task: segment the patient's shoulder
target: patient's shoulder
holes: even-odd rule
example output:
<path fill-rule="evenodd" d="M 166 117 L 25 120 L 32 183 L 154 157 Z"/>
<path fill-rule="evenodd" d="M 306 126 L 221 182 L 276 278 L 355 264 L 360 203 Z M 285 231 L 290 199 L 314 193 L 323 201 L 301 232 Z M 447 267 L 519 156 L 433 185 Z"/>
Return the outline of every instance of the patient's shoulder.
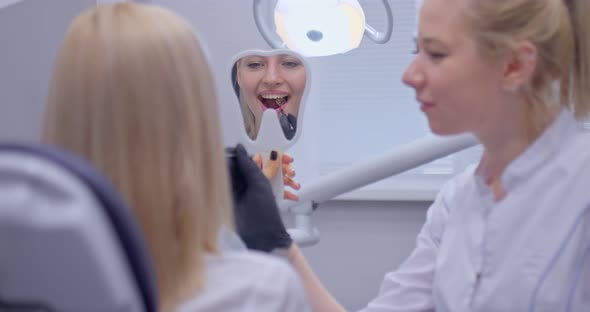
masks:
<path fill-rule="evenodd" d="M 259 252 L 247 250 L 229 250 L 221 252 L 222 254 L 208 256 L 207 261 L 207 268 L 209 276 L 214 281 L 221 281 L 228 277 L 228 273 L 239 273 L 243 278 L 243 282 L 248 282 L 247 276 L 255 280 L 259 280 L 262 275 L 272 272 L 281 276 L 279 277 L 286 277 L 295 273 L 289 264 L 284 260 L 274 256 Z"/>
<path fill-rule="evenodd" d="M 191 300 L 182 305 L 179 311 L 291 311 L 310 311 L 307 300 L 299 278 L 287 262 L 279 258 L 266 254 L 250 251 L 225 251 L 221 254 L 208 256 L 206 263 L 207 278 L 205 288 Z"/>

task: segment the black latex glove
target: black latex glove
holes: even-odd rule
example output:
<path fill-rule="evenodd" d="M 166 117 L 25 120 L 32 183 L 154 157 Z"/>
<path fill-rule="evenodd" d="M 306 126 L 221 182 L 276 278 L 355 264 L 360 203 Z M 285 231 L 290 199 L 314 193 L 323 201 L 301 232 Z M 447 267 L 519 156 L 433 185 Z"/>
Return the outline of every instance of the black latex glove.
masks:
<path fill-rule="evenodd" d="M 234 150 L 234 160 L 230 162 L 230 170 L 234 207 L 234 214 L 237 231 L 248 248 L 266 252 L 270 252 L 276 248 L 287 248 L 292 244 L 292 240 L 287 232 L 280 216 L 279 210 L 269 181 L 258 166 L 250 157 L 242 145 L 238 144 Z"/>

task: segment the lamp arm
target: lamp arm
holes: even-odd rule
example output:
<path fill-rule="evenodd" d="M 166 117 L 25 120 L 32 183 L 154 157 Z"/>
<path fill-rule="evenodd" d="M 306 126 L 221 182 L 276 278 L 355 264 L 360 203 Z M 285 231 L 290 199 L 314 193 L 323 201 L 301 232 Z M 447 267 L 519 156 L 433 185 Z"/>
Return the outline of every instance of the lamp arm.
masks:
<path fill-rule="evenodd" d="M 384 154 L 369 160 L 353 165 L 341 170 L 320 177 L 316 180 L 302 187 L 298 194 L 300 202 L 312 201 L 314 204 L 318 204 L 355 189 L 365 186 L 383 179 L 403 172 L 478 144 L 477 139 L 471 135 L 461 135 L 448 138 L 429 136 L 419 139 L 409 144 L 395 148 Z M 298 214 L 297 209 L 291 209 L 300 203 L 290 201 L 281 201 L 280 206 L 283 211 L 290 210 Z"/>
<path fill-rule="evenodd" d="M 255 23 L 260 33 L 266 42 L 274 49 L 283 48 L 283 44 L 280 41 L 276 40 L 271 37 L 271 31 L 266 23 L 262 21 L 262 17 L 263 12 L 262 11 L 261 0 L 253 0 L 253 14 Z"/>
<path fill-rule="evenodd" d="M 299 202 L 283 201 L 279 204 L 282 211 L 290 210 L 295 216 L 295 227 L 287 230 L 297 245 L 304 247 L 319 243 L 320 235 L 318 229 L 312 226 L 311 215 L 317 205 L 336 196 L 400 173 L 478 144 L 477 139 L 471 135 L 462 135 L 449 138 L 428 136 L 401 147 L 397 147 L 382 155 L 347 168 L 324 176 L 303 187 L 299 194 Z"/>
<path fill-rule="evenodd" d="M 368 24 L 365 25 L 365 34 L 373 41 L 379 44 L 383 44 L 389 41 L 391 37 L 393 29 L 393 14 L 390 5 L 387 0 L 381 0 L 385 8 L 386 17 L 387 22 L 385 32 L 379 32 Z"/>

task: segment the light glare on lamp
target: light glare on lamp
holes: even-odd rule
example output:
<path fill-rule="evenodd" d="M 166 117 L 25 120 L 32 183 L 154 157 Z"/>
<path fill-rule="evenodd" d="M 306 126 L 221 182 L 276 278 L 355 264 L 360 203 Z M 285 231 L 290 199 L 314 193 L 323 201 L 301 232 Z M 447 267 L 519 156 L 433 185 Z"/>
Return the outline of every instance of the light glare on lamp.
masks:
<path fill-rule="evenodd" d="M 361 6 L 356 0 L 279 0 L 275 8 L 275 21 L 276 31 L 287 47 L 305 56 L 324 56 L 344 53 L 358 47 L 362 39 L 365 28 L 365 16 Z"/>

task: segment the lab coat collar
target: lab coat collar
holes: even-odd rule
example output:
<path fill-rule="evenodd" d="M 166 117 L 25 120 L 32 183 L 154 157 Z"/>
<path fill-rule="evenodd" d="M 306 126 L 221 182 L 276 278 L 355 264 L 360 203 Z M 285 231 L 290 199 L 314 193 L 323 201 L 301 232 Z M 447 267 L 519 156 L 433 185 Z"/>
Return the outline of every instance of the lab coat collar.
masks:
<path fill-rule="evenodd" d="M 574 114 L 569 109 L 563 108 L 560 113 L 552 124 L 520 155 L 508 165 L 502 174 L 501 179 L 501 183 L 507 195 L 516 187 L 527 180 L 539 167 L 545 165 L 555 154 L 559 153 L 562 148 L 571 137 L 582 127 L 582 124 L 576 120 Z M 475 171 L 476 180 L 480 190 L 485 189 L 488 193 L 489 190 L 479 169 Z"/>

